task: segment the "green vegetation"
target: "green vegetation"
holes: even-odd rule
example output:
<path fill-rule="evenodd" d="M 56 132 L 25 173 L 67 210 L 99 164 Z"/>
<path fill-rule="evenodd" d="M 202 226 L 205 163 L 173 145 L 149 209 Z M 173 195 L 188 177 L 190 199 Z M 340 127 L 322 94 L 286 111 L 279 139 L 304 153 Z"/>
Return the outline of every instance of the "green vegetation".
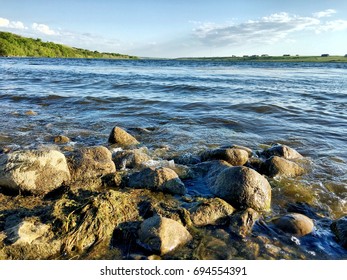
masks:
<path fill-rule="evenodd" d="M 186 58 L 178 58 L 181 60 L 191 60 L 214 61 L 225 61 L 238 62 L 242 61 L 255 62 L 343 62 L 347 63 L 347 56 L 298 56 L 300 55 L 294 56 L 285 55 L 283 56 L 266 56 L 268 55 L 260 56 L 253 55 L 251 56 L 246 56 L 240 57 L 236 56 L 228 57 L 208 57 Z"/>
<path fill-rule="evenodd" d="M 64 58 L 92 58 L 115 59 L 138 59 L 134 56 L 130 56 L 116 53 L 101 53 L 96 51 L 92 51 L 78 48 L 75 48 L 51 42 L 43 42 L 39 39 L 26 38 L 24 37 L 7 32 L 0 32 L 0 56 L 21 57 L 41 57 Z"/>

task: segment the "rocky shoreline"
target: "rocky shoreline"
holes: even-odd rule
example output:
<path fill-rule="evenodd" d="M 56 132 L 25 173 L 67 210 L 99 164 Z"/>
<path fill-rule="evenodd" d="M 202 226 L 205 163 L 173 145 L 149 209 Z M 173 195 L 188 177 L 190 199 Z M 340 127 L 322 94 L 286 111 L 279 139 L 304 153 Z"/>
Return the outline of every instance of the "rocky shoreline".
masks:
<path fill-rule="evenodd" d="M 61 149 L 22 150 L 14 151 L 2 147 L 0 158 L 0 259 L 296 259 L 315 258 L 316 253 L 300 246 L 302 239 L 318 235 L 316 224 L 323 218 L 310 210 L 309 206 L 298 203 L 284 210 L 281 215 L 272 215 L 272 193 L 278 178 L 295 178 L 310 171 L 310 162 L 295 150 L 285 145 L 276 145 L 260 151 L 253 151 L 246 147 L 234 145 L 205 151 L 197 155 L 186 155 L 175 158 L 167 158 L 163 148 L 161 159 L 130 134 L 120 127 L 114 127 L 110 133 L 108 146 L 97 146 L 74 149 L 64 145 L 71 140 L 62 134 L 52 139 Z M 347 249 L 347 215 L 329 224 L 337 246 Z M 208 197 L 189 195 L 189 185 L 192 180 L 202 180 L 210 192 Z"/>

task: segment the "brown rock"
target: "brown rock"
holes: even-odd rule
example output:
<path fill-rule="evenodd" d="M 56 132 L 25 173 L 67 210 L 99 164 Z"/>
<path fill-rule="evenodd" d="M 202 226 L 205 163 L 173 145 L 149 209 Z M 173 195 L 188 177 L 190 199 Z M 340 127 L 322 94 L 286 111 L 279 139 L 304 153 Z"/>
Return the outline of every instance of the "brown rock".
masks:
<path fill-rule="evenodd" d="M 112 130 L 109 137 L 108 142 L 112 144 L 117 144 L 121 146 L 131 146 L 139 144 L 139 142 L 131 135 L 121 128 L 116 126 Z"/>
<path fill-rule="evenodd" d="M 59 136 L 54 137 L 54 139 L 53 139 L 55 143 L 61 143 L 59 144 L 69 143 L 70 141 L 71 140 L 67 137 L 63 135 L 59 135 Z"/>
<path fill-rule="evenodd" d="M 146 188 L 154 191 L 158 191 L 167 192 L 172 194 L 176 194 L 183 195 L 187 192 L 185 186 L 176 173 L 172 170 L 168 168 L 164 168 L 160 167 L 155 169 L 150 168 L 146 168 L 139 172 L 137 172 L 129 176 L 128 183 L 128 187 L 133 188 Z"/>
<path fill-rule="evenodd" d="M 229 163 L 234 166 L 238 166 L 243 165 L 248 162 L 249 155 L 247 151 L 243 149 L 233 148 L 225 148 L 227 149 L 219 148 L 221 149 L 217 149 L 204 152 L 201 156 L 202 161 L 219 160 L 223 160 Z"/>
<path fill-rule="evenodd" d="M 271 202 L 271 187 L 267 180 L 255 170 L 243 166 L 241 167 L 230 167 L 222 171 L 217 178 L 214 185 L 210 187 L 212 193 L 226 201 L 238 209 L 252 208 L 258 211 L 269 210 Z"/>
<path fill-rule="evenodd" d="M 285 145 L 275 145 L 270 148 L 263 151 L 262 155 L 263 155 L 268 158 L 269 158 L 273 156 L 277 156 L 282 157 L 286 159 L 301 159 L 304 157 L 294 149 L 289 147 Z"/>
<path fill-rule="evenodd" d="M 233 213 L 235 209 L 229 204 L 223 200 L 219 198 L 212 198 L 200 203 L 194 207 L 191 211 L 190 217 L 192 221 L 195 226 L 218 225 L 225 224 L 229 220 L 229 216 Z"/>
<path fill-rule="evenodd" d="M 255 223 L 260 216 L 260 214 L 256 211 L 251 208 L 248 208 L 244 210 L 236 213 L 231 216 L 230 221 L 230 230 L 235 234 L 243 238 L 250 234 Z"/>
<path fill-rule="evenodd" d="M 145 248 L 155 253 L 162 255 L 166 254 L 176 249 L 177 247 L 182 246 L 189 242 L 193 238 L 183 225 L 171 219 L 165 218 L 158 216 L 153 216 L 142 223 L 140 228 L 138 232 L 139 240 L 139 244 Z"/>
<path fill-rule="evenodd" d="M 139 149 L 134 149 L 136 150 L 130 150 L 120 151 L 116 153 L 113 157 L 113 159 L 118 169 L 131 168 L 139 168 L 146 162 L 152 159 L 151 158 L 151 157 Z"/>
<path fill-rule="evenodd" d="M 312 232 L 314 228 L 314 224 L 312 220 L 306 216 L 301 214 L 295 213 L 290 213 L 274 220 L 273 221 L 273 222 L 278 228 L 287 233 L 292 234 L 298 236 L 303 236 L 308 234 Z"/>
<path fill-rule="evenodd" d="M 271 177 L 294 177 L 299 176 L 305 173 L 305 169 L 296 163 L 283 158 L 277 156 L 273 156 L 265 162 L 265 168 L 267 175 Z"/>

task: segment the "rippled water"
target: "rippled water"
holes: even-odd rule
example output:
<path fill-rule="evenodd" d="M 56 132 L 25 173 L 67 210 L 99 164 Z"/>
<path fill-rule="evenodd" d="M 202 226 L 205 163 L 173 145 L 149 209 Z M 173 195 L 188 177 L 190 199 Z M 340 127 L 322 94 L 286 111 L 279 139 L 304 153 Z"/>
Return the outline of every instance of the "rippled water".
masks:
<path fill-rule="evenodd" d="M 251 63 L 155 60 L 122 61 L 112 60 L 36 59 L 0 58 L 0 145 L 15 148 L 31 148 L 41 145 L 52 144 L 51 137 L 60 134 L 68 136 L 78 145 L 106 144 L 110 130 L 115 124 L 128 129 L 146 146 L 153 148 L 165 145 L 169 147 L 169 154 L 173 155 L 189 153 L 195 154 L 207 148 L 233 144 L 243 145 L 258 151 L 264 144 L 281 143 L 291 146 L 310 159 L 312 170 L 298 181 L 276 182 L 280 185 L 273 193 L 273 200 L 280 206 L 285 207 L 286 202 L 306 202 L 331 220 L 347 214 L 347 65 L 334 63 Z M 199 192 L 199 184 L 192 187 L 192 192 Z M 29 110 L 36 112 L 35 117 L 25 113 Z M 329 241 L 333 237 L 325 235 L 323 230 L 323 236 Z M 281 207 L 273 211 L 281 212 Z"/>

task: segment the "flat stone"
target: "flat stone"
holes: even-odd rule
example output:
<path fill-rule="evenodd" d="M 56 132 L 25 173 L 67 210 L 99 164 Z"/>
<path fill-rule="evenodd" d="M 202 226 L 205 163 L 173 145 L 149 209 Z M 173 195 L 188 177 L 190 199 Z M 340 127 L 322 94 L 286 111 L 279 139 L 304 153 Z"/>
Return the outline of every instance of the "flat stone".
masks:
<path fill-rule="evenodd" d="M 298 236 L 303 236 L 311 233 L 314 229 L 314 225 L 313 220 L 302 214 L 294 213 L 289 213 L 285 215 L 272 221 L 276 226 L 278 228 L 287 233 L 292 234 Z"/>

